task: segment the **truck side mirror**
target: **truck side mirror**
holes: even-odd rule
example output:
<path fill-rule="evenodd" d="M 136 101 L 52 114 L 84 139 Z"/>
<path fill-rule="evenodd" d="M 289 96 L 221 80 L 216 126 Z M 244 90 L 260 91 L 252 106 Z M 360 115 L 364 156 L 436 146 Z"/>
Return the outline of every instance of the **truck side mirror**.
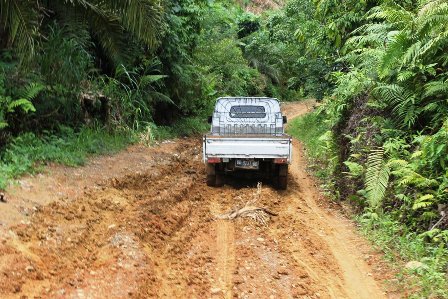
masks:
<path fill-rule="evenodd" d="M 287 116 L 283 116 L 283 124 L 286 124 L 287 122 Z"/>
<path fill-rule="evenodd" d="M 211 124 L 212 122 L 212 116 L 209 116 L 207 122 L 208 120 L 208 124 Z"/>

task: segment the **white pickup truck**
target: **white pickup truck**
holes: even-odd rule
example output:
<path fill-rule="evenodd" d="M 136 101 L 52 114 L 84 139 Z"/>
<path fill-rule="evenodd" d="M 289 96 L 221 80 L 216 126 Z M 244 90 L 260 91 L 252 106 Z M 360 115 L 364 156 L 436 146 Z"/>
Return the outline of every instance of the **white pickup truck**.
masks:
<path fill-rule="evenodd" d="M 212 186 L 223 186 L 223 175 L 227 174 L 256 176 L 271 179 L 275 187 L 279 189 L 287 189 L 288 164 L 291 163 L 292 151 L 292 141 L 290 136 L 284 133 L 284 125 L 288 119 L 282 115 L 278 100 L 274 98 L 256 97 L 222 97 L 217 100 L 213 114 L 209 119 L 211 126 L 211 131 L 203 137 L 203 159 L 207 169 L 207 185 Z"/>

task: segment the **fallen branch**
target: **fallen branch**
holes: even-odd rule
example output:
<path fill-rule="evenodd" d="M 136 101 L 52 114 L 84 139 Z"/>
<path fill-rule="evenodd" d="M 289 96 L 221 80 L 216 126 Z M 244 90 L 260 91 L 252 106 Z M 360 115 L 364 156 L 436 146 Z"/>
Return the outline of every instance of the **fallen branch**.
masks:
<path fill-rule="evenodd" d="M 442 222 L 446 216 L 447 215 L 443 213 L 441 218 L 431 227 L 429 231 L 430 231 L 438 227 Z"/>
<path fill-rule="evenodd" d="M 253 206 L 244 206 L 244 207 L 237 209 L 231 211 L 231 212 L 217 216 L 218 219 L 225 219 L 232 220 L 239 217 L 249 217 L 254 213 L 265 213 L 271 216 L 277 216 L 279 215 L 271 211 L 266 208 Z"/>
<path fill-rule="evenodd" d="M 261 183 L 258 183 L 257 187 L 257 191 L 255 195 L 253 200 L 247 202 L 245 206 L 241 208 L 236 208 L 232 210 L 228 213 L 216 216 L 217 219 L 233 220 L 240 217 L 242 218 L 244 217 L 251 218 L 257 222 L 266 225 L 268 220 L 269 220 L 269 216 L 275 216 L 279 215 L 275 213 L 266 208 L 253 205 L 261 196 Z"/>
<path fill-rule="evenodd" d="M 216 218 L 220 219 L 233 220 L 240 217 L 242 218 L 246 217 L 247 218 L 251 218 L 257 222 L 261 224 L 266 225 L 268 220 L 269 220 L 269 216 L 275 216 L 279 215 L 271 211 L 266 208 L 253 206 L 245 206 L 241 208 L 233 210 L 231 212 L 224 214 L 216 216 Z"/>

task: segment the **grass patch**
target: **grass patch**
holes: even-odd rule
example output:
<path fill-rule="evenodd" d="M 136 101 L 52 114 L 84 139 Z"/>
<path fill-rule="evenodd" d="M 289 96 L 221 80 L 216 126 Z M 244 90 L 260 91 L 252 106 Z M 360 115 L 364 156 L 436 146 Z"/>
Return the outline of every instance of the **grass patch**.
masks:
<path fill-rule="evenodd" d="M 183 137 L 188 136 L 192 136 L 202 134 L 206 132 L 210 129 L 210 125 L 206 122 L 206 119 L 202 119 L 201 117 L 191 117 L 189 118 L 184 118 L 174 123 L 170 128 L 173 133 L 177 136 Z"/>
<path fill-rule="evenodd" d="M 54 162 L 70 166 L 79 166 L 85 163 L 88 156 L 96 154 L 111 154 L 119 151 L 136 139 L 129 133 L 110 133 L 104 130 L 84 127 L 78 133 L 68 127 L 61 127 L 59 131 L 52 134 L 48 132 L 42 136 L 37 136 L 32 133 L 25 133 L 13 139 L 1 154 L 0 169 L 0 189 L 5 189 L 10 180 L 18 177 L 26 173 L 34 173 L 40 170 L 43 163 L 48 162 Z"/>
<path fill-rule="evenodd" d="M 293 119 L 289 124 L 287 129 L 287 133 L 299 139 L 305 145 L 310 158 L 316 159 L 320 159 L 324 154 L 320 137 L 328 131 L 327 127 L 317 112 L 312 112 L 299 117 Z"/>

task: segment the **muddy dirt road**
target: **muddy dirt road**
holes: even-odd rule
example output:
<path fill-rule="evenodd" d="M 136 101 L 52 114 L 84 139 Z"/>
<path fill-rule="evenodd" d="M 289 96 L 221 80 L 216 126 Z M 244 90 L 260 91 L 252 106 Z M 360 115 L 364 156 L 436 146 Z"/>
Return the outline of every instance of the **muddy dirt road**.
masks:
<path fill-rule="evenodd" d="M 306 164 L 299 143 L 294 143 L 295 159 L 290 169 L 289 188 L 285 191 L 276 191 L 267 184 L 262 185 L 261 194 L 257 194 L 257 181 L 228 180 L 223 188 L 206 187 L 205 173 L 201 158 L 201 144 L 198 138 L 178 140 L 147 149 L 134 149 L 111 158 L 99 158 L 95 160 L 96 167 L 89 166 L 77 170 L 56 168 L 47 174 L 26 180 L 27 185 L 13 188 L 8 195 L 9 202 L 0 206 L 4 218 L 0 231 L 0 298 L 121 298 L 128 297 L 151 298 L 384 298 L 392 295 L 385 292 L 382 281 L 388 276 L 380 258 L 355 231 L 354 225 L 320 195 L 313 180 L 306 172 Z M 256 198 L 256 206 L 265 207 L 279 215 L 270 218 L 266 225 L 261 225 L 251 219 L 222 220 L 215 217 Z M 312 103 L 302 102 L 286 106 L 285 111 L 290 118 L 307 112 Z M 7 217 L 8 208 L 14 217 Z"/>

